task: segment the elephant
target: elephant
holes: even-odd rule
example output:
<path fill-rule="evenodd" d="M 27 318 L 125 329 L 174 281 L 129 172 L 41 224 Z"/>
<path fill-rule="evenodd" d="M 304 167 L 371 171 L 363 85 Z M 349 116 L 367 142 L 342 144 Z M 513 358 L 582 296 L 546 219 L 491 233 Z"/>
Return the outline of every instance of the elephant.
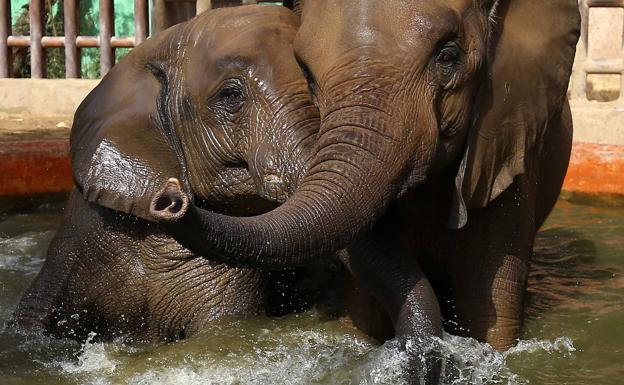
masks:
<path fill-rule="evenodd" d="M 224 7 L 231 7 L 251 4 L 255 4 L 257 0 L 180 0 L 176 1 L 164 0 L 152 0 L 152 34 L 162 31 L 174 25 L 185 21 L 206 10 Z"/>
<path fill-rule="evenodd" d="M 233 215 L 248 215 L 266 212 L 283 202 L 292 193 L 305 173 L 319 125 L 319 115 L 308 93 L 306 81 L 292 54 L 292 43 L 299 24 L 298 17 L 284 7 L 250 6 L 209 11 L 148 39 L 117 64 L 79 106 L 74 119 L 70 139 L 74 184 L 62 225 L 49 247 L 44 266 L 14 312 L 12 325 L 25 329 L 44 331 L 55 336 L 82 339 L 94 331 L 103 339 L 125 336 L 132 341 L 163 342 L 189 337 L 219 317 L 252 315 L 260 313 L 279 314 L 306 305 L 320 288 L 298 273 L 262 271 L 258 269 L 231 266 L 210 260 L 179 245 L 158 221 L 174 218 L 190 203 Z M 167 184 L 193 193 L 186 200 L 164 205 L 150 202 L 154 195 L 167 193 Z"/>
<path fill-rule="evenodd" d="M 295 40 L 295 56 L 305 74 L 314 103 L 320 109 L 321 125 L 308 172 L 293 195 L 282 205 L 267 213 L 247 218 L 224 215 L 190 204 L 184 214 L 166 225 L 177 240 L 193 251 L 213 254 L 220 260 L 245 266 L 268 267 L 303 265 L 344 248 L 340 255 L 356 279 L 387 314 L 389 328 L 397 336 L 407 335 L 425 339 L 441 335 L 443 327 L 454 333 L 474 337 L 504 351 L 513 344 L 521 333 L 524 295 L 535 234 L 551 210 L 561 190 L 571 151 L 572 121 L 566 94 L 579 33 L 580 19 L 577 0 L 457 0 L 441 1 L 310 0 L 289 2 L 303 11 L 301 25 Z M 181 199 L 187 193 L 179 189 L 171 194 Z"/>

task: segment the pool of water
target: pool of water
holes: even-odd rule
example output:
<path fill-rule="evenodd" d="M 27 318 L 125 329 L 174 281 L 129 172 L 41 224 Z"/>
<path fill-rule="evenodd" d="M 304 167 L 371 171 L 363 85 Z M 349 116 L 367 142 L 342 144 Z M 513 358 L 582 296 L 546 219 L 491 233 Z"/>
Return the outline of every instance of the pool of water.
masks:
<path fill-rule="evenodd" d="M 10 330 L 0 331 L 0 384 L 267 384 L 397 384 L 404 358 L 391 343 L 380 346 L 339 320 L 327 320 L 311 311 L 278 319 L 262 317 L 245 320 L 228 320 L 215 323 L 200 335 L 187 340 L 160 346 L 129 346 L 120 341 L 101 343 L 90 340 L 82 344 L 71 341 L 21 335 Z M 500 353 L 474 340 L 447 335 L 441 343 L 442 354 L 453 359 L 445 371 L 453 374 L 451 384 L 517 384 L 624 385 L 624 209 L 597 207 L 560 201 L 538 238 L 527 300 L 525 331 L 519 343 L 507 352 Z M 41 266 L 47 245 L 60 221 L 63 204 L 49 203 L 0 215 L 0 329 Z"/>

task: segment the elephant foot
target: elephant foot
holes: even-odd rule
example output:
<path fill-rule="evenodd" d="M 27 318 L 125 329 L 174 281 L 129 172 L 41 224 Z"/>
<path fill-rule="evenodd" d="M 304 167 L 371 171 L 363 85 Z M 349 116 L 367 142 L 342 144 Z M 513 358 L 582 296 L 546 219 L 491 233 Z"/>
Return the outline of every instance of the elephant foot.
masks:
<path fill-rule="evenodd" d="M 367 357 L 351 370 L 347 383 L 354 384 L 367 384 L 371 383 L 411 385 L 440 385 L 442 362 L 441 345 L 436 337 L 424 341 L 415 337 L 397 336 L 371 352 Z"/>
<path fill-rule="evenodd" d="M 440 377 L 442 361 L 438 339 L 434 337 L 424 339 L 405 336 L 398 336 L 392 342 L 398 351 L 406 356 L 404 379 L 406 384 L 413 385 L 436 385 L 440 383 Z"/>

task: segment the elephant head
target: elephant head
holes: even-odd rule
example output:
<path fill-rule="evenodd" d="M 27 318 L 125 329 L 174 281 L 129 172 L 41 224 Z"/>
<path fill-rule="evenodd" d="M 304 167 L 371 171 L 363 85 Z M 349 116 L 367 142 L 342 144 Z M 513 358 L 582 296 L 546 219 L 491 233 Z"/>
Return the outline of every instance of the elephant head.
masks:
<path fill-rule="evenodd" d="M 266 214 L 250 218 L 235 218 L 208 212 L 192 207 L 177 225 L 179 237 L 188 247 L 197 250 L 215 249 L 234 260 L 254 265 L 299 264 L 339 249 L 371 228 L 390 203 L 412 188 L 425 184 L 440 170 L 455 174 L 455 196 L 448 223 L 451 228 L 461 228 L 468 219 L 468 209 L 484 207 L 509 186 L 516 175 L 523 173 L 549 122 L 559 118 L 566 99 L 566 92 L 579 32 L 579 14 L 576 0 L 539 1 L 535 0 L 454 0 L 444 1 L 308 0 L 303 7 L 302 24 L 295 40 L 295 54 L 307 78 L 311 92 L 321 115 L 321 127 L 309 171 L 297 191 L 285 204 Z M 184 236 L 182 229 L 193 226 L 202 227 L 203 237 Z"/>
<path fill-rule="evenodd" d="M 194 200 L 201 206 L 238 215 L 266 210 L 285 200 L 302 178 L 318 128 L 318 112 L 311 102 L 304 78 L 292 54 L 292 44 L 299 22 L 296 16 L 283 7 L 249 6 L 205 12 L 188 22 L 173 27 L 149 39 L 117 64 L 77 109 L 71 135 L 72 166 L 75 184 L 88 201 L 151 221 L 171 221 L 183 215 L 189 203 Z M 185 191 L 176 196 L 172 191 Z"/>

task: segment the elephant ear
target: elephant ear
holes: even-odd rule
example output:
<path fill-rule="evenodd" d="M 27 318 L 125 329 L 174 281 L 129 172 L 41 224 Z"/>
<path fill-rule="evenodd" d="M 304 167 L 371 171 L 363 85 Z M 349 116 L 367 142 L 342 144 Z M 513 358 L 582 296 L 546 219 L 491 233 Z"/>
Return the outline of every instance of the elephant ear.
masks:
<path fill-rule="evenodd" d="M 500 0 L 491 6 L 489 49 L 487 60 L 488 77 L 482 86 L 479 97 L 481 104 L 476 107 L 474 122 L 468 137 L 465 153 L 455 180 L 456 191 L 448 227 L 459 229 L 468 221 L 468 209 L 484 207 L 510 186 L 516 176 L 525 172 L 526 162 L 535 152 L 546 130 L 556 127 L 549 122 L 558 121 L 565 100 L 579 33 L 580 17 L 576 0 Z"/>
<path fill-rule="evenodd" d="M 86 199 L 99 205 L 149 220 L 154 220 L 150 214 L 150 206 L 152 199 L 171 177 L 184 180 L 184 162 L 167 121 L 165 108 L 166 83 L 164 73 L 159 63 L 143 56 L 143 52 L 153 52 L 155 41 L 151 39 L 131 52 L 127 57 L 114 67 L 80 105 L 75 115 L 70 138 L 73 176 L 76 185 Z"/>

